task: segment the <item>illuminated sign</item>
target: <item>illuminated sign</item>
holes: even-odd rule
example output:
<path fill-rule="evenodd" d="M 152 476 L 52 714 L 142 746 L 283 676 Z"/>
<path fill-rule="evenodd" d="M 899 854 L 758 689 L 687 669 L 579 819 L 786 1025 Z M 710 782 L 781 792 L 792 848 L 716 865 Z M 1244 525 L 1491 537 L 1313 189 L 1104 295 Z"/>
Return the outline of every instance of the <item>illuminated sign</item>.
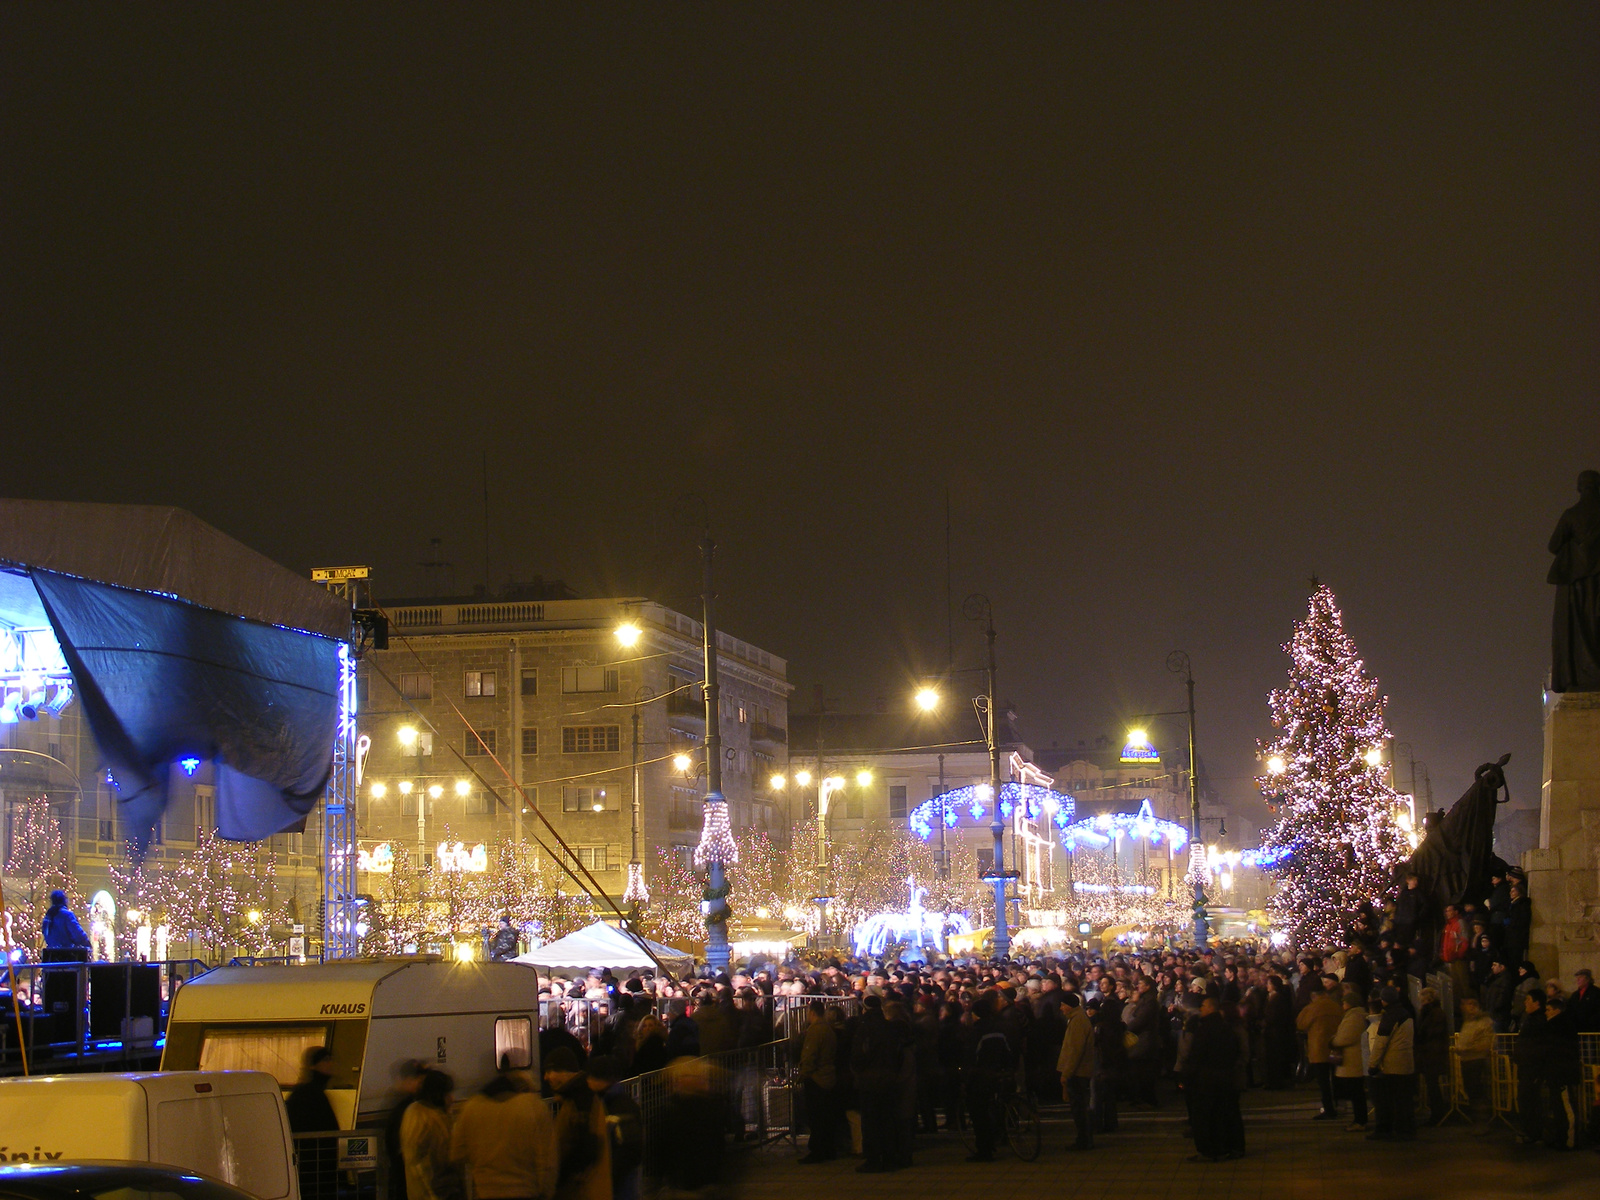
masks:
<path fill-rule="evenodd" d="M 392 847 L 387 843 L 381 843 L 369 850 L 358 848 L 358 870 L 370 874 L 389 874 L 393 872 L 394 858 Z"/>
<path fill-rule="evenodd" d="M 459 873 L 485 873 L 488 869 L 487 850 L 484 844 L 477 844 L 469 850 L 460 841 L 452 845 L 446 842 L 440 842 L 436 848 L 436 863 L 441 871 Z"/>
<path fill-rule="evenodd" d="M 1131 731 L 1128 741 L 1121 750 L 1121 762 L 1126 763 L 1144 764 L 1149 763 L 1160 763 L 1160 752 L 1152 745 L 1142 731 Z"/>

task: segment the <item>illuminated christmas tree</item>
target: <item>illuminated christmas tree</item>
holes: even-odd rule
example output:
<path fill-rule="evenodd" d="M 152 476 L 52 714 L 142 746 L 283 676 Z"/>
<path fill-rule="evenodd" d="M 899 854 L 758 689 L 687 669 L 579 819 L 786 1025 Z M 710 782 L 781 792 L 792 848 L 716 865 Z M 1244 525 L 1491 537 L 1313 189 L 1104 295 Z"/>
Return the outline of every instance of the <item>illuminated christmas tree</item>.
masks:
<path fill-rule="evenodd" d="M 1276 869 L 1279 888 L 1268 905 L 1275 919 L 1303 948 L 1343 944 L 1361 904 L 1378 899 L 1390 883 L 1394 867 L 1411 850 L 1396 820 L 1401 798 L 1386 782 L 1381 749 L 1390 735 L 1383 718 L 1386 702 L 1359 657 L 1330 588 L 1316 584 L 1307 614 L 1283 649 L 1291 656 L 1288 686 L 1271 692 L 1269 703 L 1277 736 L 1261 747 L 1267 770 L 1257 783 L 1278 814 L 1277 824 L 1263 836 L 1263 849 L 1284 855 Z"/>
<path fill-rule="evenodd" d="M 14 884 L 4 899 L 11 921 L 14 944 L 27 950 L 30 957 L 36 961 L 42 944 L 41 923 L 50 903 L 51 892 L 57 888 L 65 891 L 74 910 L 83 918 L 85 899 L 69 866 L 60 822 L 51 813 L 47 798 L 34 797 L 12 809 L 12 846 L 5 863 L 4 876 Z"/>

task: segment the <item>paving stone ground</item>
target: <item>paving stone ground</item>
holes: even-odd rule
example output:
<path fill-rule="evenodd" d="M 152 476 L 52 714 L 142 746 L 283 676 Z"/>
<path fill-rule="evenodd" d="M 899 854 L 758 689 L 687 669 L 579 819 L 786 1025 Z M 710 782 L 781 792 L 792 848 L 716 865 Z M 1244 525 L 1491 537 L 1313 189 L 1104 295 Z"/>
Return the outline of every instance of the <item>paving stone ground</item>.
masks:
<path fill-rule="evenodd" d="M 1022 1163 L 1003 1147 L 993 1164 L 969 1164 L 961 1140 L 945 1134 L 920 1137 L 913 1168 L 885 1174 L 858 1175 L 859 1158 L 802 1167 L 795 1146 L 779 1144 L 749 1154 L 741 1182 L 745 1200 L 843 1200 L 848 1197 L 914 1200 L 951 1196 L 1041 1196 L 1071 1200 L 1200 1197 L 1210 1200 L 1433 1200 L 1469 1200 L 1509 1196 L 1576 1197 L 1600 1200 L 1600 1155 L 1589 1149 L 1564 1152 L 1516 1147 L 1511 1131 L 1499 1123 L 1483 1136 L 1461 1125 L 1419 1130 L 1414 1142 L 1376 1143 L 1344 1130 L 1345 1122 L 1314 1122 L 1315 1101 L 1301 1093 L 1255 1093 L 1246 1096 L 1247 1157 L 1220 1164 L 1186 1162 L 1194 1147 L 1183 1132 L 1181 1100 L 1153 1113 L 1123 1113 L 1118 1133 L 1099 1137 L 1095 1151 L 1085 1154 L 1067 1152 L 1073 1131 L 1067 1109 L 1044 1110 L 1044 1150 L 1034 1163 Z"/>

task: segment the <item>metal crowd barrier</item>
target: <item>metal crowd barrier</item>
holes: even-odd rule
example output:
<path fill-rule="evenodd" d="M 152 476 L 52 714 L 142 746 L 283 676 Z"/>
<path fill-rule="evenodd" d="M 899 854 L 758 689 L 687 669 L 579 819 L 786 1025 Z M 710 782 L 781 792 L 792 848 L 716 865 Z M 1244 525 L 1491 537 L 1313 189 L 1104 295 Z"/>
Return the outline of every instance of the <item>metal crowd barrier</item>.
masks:
<path fill-rule="evenodd" d="M 1583 1105 L 1585 1120 L 1590 1110 L 1600 1109 L 1600 1033 L 1585 1033 L 1579 1035 L 1579 1054 L 1582 1076 L 1582 1096 L 1588 1102 Z"/>
<path fill-rule="evenodd" d="M 1516 1034 L 1496 1033 L 1491 1054 L 1491 1087 L 1493 1119 L 1498 1119 L 1510 1127 L 1514 1127 L 1510 1114 L 1518 1110 L 1517 1089 L 1517 1069 L 1514 1057 L 1516 1042 Z"/>
<path fill-rule="evenodd" d="M 789 1042 L 779 1040 L 761 1046 L 704 1056 L 681 1058 L 662 1070 L 645 1073 L 627 1081 L 631 1096 L 641 1111 L 646 1169 L 659 1160 L 662 1124 L 679 1089 L 706 1086 L 712 1095 L 722 1101 L 728 1133 L 738 1139 L 763 1143 L 794 1134 L 794 1065 L 791 1061 Z"/>
<path fill-rule="evenodd" d="M 1475 1110 L 1478 1102 L 1487 1105 L 1492 1119 L 1494 1091 L 1492 1072 L 1494 1053 L 1492 1047 L 1489 1055 L 1475 1061 L 1483 1063 L 1483 1071 L 1481 1077 L 1484 1094 L 1480 1097 L 1474 1097 L 1467 1083 L 1468 1070 L 1459 1050 L 1459 1032 L 1450 1035 L 1449 1054 L 1449 1106 L 1440 1124 L 1457 1115 L 1476 1125 L 1479 1116 Z"/>
<path fill-rule="evenodd" d="M 774 1036 L 780 1040 L 803 1035 L 810 1003 L 820 1001 L 830 1007 L 840 1008 L 846 1018 L 859 1015 L 862 1003 L 858 996 L 805 995 L 795 996 L 773 996 Z"/>
<path fill-rule="evenodd" d="M 1517 1034 L 1496 1034 L 1491 1055 L 1493 1116 L 1514 1127 L 1511 1114 L 1518 1112 L 1518 1072 L 1514 1057 Z M 1587 1103 L 1576 1103 L 1573 1116 L 1580 1134 L 1587 1128 L 1591 1108 L 1600 1107 L 1600 1033 L 1583 1033 L 1578 1036 L 1580 1076 L 1579 1098 Z"/>
<path fill-rule="evenodd" d="M 376 1128 L 294 1134 L 293 1139 L 302 1200 L 387 1200 L 391 1193 L 388 1156 L 385 1151 L 383 1131 Z M 403 1195 L 403 1189 L 392 1194 Z"/>

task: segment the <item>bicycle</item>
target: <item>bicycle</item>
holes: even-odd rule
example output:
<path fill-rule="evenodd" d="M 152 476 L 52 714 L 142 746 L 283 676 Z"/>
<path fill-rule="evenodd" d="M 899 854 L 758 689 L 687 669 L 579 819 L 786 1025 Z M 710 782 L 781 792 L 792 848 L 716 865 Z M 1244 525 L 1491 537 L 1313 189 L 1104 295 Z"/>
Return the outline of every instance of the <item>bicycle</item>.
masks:
<path fill-rule="evenodd" d="M 1000 1100 L 1002 1104 L 1002 1125 L 1007 1143 L 1020 1160 L 1031 1163 L 1039 1156 L 1042 1146 L 1042 1128 L 1038 1108 L 1034 1098 L 1019 1088 L 1011 1087 Z M 970 1113 L 963 1111 L 960 1132 L 963 1143 L 969 1152 L 976 1152 L 976 1145 Z"/>

